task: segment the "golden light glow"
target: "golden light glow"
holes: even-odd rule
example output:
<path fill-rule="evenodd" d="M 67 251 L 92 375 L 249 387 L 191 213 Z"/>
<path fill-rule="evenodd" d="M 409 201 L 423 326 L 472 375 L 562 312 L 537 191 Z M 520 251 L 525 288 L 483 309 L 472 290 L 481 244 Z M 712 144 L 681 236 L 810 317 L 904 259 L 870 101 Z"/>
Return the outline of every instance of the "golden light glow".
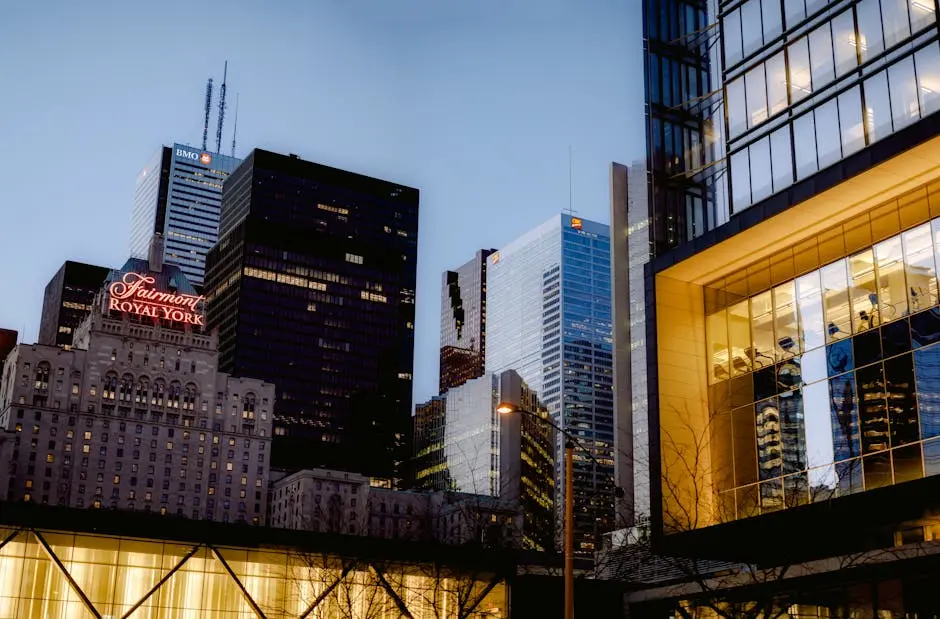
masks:
<path fill-rule="evenodd" d="M 496 407 L 496 412 L 500 414 L 510 414 L 516 411 L 516 407 L 509 403 L 501 403 Z"/>

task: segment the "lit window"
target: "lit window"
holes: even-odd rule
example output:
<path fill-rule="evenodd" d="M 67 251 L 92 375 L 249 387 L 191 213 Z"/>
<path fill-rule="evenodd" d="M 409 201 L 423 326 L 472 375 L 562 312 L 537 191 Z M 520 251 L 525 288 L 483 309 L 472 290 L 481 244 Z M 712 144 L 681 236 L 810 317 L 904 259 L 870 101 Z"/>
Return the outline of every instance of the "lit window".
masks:
<path fill-rule="evenodd" d="M 46 457 L 46 462 L 49 463 L 53 463 L 55 460 L 54 454 L 49 453 Z"/>
<path fill-rule="evenodd" d="M 345 257 L 347 261 L 356 264 L 363 264 L 363 257 L 358 255 L 354 254 L 347 253 Z"/>

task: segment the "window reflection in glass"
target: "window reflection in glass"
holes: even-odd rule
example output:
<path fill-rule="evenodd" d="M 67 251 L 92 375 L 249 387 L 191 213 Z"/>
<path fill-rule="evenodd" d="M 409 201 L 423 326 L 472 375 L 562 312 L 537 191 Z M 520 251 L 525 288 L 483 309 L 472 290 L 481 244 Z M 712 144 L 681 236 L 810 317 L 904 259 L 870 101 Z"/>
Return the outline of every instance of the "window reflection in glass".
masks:
<path fill-rule="evenodd" d="M 846 271 L 846 263 L 843 259 L 822 268 L 820 272 L 823 291 L 824 314 L 826 323 L 826 341 L 831 342 L 851 336 L 851 313 L 848 294 L 848 283 Z"/>
<path fill-rule="evenodd" d="M 755 368 L 759 368 L 774 365 L 775 361 L 774 353 L 775 345 L 773 323 L 773 311 L 772 294 L 769 290 L 763 293 L 751 297 L 750 302 L 753 347 L 752 351 Z"/>
<path fill-rule="evenodd" d="M 910 37 L 911 32 L 908 17 L 908 0 L 881 0 L 881 11 L 885 43 L 886 49 Z"/>
<path fill-rule="evenodd" d="M 773 132 L 770 136 L 773 182 L 773 189 L 775 192 L 791 185 L 793 181 L 793 165 L 789 125 L 785 125 Z"/>
<path fill-rule="evenodd" d="M 765 121 L 768 117 L 767 108 L 766 83 L 764 65 L 759 64 L 745 74 L 746 101 L 748 110 L 747 117 L 748 128 L 754 127 Z"/>
<path fill-rule="evenodd" d="M 874 249 L 877 262 L 877 291 L 879 302 L 880 323 L 883 323 L 898 318 L 907 314 L 909 292 L 906 286 L 901 238 L 897 236 L 876 245 Z"/>
<path fill-rule="evenodd" d="M 727 330 L 727 310 L 722 310 L 708 316 L 706 320 L 706 334 L 711 363 L 709 377 L 711 383 L 726 380 L 730 377 L 729 368 L 728 335 Z"/>
<path fill-rule="evenodd" d="M 866 108 L 866 122 L 870 143 L 880 139 L 891 133 L 891 111 L 888 92 L 887 75 L 883 71 L 865 80 L 864 89 Z"/>
<path fill-rule="evenodd" d="M 915 33 L 936 22 L 936 15 L 933 3 L 929 0 L 908 0 L 912 30 Z"/>
<path fill-rule="evenodd" d="M 751 371 L 752 367 L 752 360 L 750 356 L 751 346 L 750 322 L 748 305 L 746 300 L 731 306 L 728 310 L 731 359 L 731 376 L 738 376 Z"/>
<path fill-rule="evenodd" d="M 751 204 L 751 199 L 749 169 L 749 160 L 747 148 L 731 155 L 730 161 L 731 169 L 732 203 L 733 210 L 737 211 L 747 207 Z"/>
<path fill-rule="evenodd" d="M 805 470 L 807 466 L 805 436 L 804 412 L 802 392 L 797 389 L 781 394 L 778 398 L 778 403 L 780 418 L 780 431 L 782 446 L 783 474 L 787 475 Z"/>
<path fill-rule="evenodd" d="M 818 170 L 814 117 L 813 113 L 807 113 L 795 120 L 793 124 L 794 136 L 794 145 L 796 164 L 796 174 L 798 180 L 806 177 L 814 173 Z"/>
<path fill-rule="evenodd" d="M 759 476 L 761 481 L 772 479 L 782 475 L 783 467 L 783 450 L 780 415 L 777 398 L 774 397 L 756 404 L 756 422 Z"/>
<path fill-rule="evenodd" d="M 773 289 L 775 324 L 776 350 L 778 359 L 785 359 L 800 354 L 800 333 L 795 290 L 795 283 L 791 281 Z"/>
<path fill-rule="evenodd" d="M 915 53 L 914 58 L 918 83 L 919 102 L 922 115 L 926 116 L 940 108 L 940 49 L 937 44 L 933 43 Z"/>
<path fill-rule="evenodd" d="M 813 90 L 817 91 L 834 79 L 835 74 L 831 32 L 829 22 L 825 22 L 809 34 L 809 43 L 811 62 L 811 73 Z"/>
<path fill-rule="evenodd" d="M 919 411 L 919 423 L 922 438 L 940 437 L 940 345 L 916 350 L 913 355 L 916 384 L 917 403 Z"/>
<path fill-rule="evenodd" d="M 873 251 L 869 249 L 858 253 L 849 258 L 850 290 L 850 299 L 852 306 L 852 320 L 853 334 L 876 327 L 879 323 L 877 290 L 875 280 Z"/>
<path fill-rule="evenodd" d="M 732 139 L 744 132 L 747 128 L 747 112 L 744 85 L 744 79 L 740 78 L 729 83 L 726 92 L 728 112 L 729 136 Z"/>
<path fill-rule="evenodd" d="M 743 54 L 745 57 L 758 49 L 763 44 L 761 12 L 760 0 L 748 0 L 741 8 L 741 19 L 743 26 Z"/>
<path fill-rule="evenodd" d="M 781 51 L 771 58 L 766 63 L 766 74 L 768 98 L 769 115 L 771 116 L 785 109 L 788 105 L 787 96 L 786 66 L 783 52 Z"/>
<path fill-rule="evenodd" d="M 855 395 L 855 377 L 851 374 L 845 374 L 829 380 L 829 392 L 831 423 L 833 431 L 832 442 L 836 462 L 860 456 L 857 410 L 857 403 Z"/>
<path fill-rule="evenodd" d="M 842 159 L 841 146 L 841 141 L 837 103 L 837 99 L 833 99 L 815 109 L 816 141 L 819 167 L 824 168 Z"/>
<path fill-rule="evenodd" d="M 856 6 L 856 12 L 859 35 L 856 43 L 859 47 L 861 58 L 863 63 L 885 51 L 879 0 L 861 0 Z"/>
<path fill-rule="evenodd" d="M 920 440 L 920 432 L 916 402 L 914 369 L 913 364 L 913 358 L 911 354 L 904 354 L 884 361 L 884 370 L 885 387 L 890 431 L 890 447 L 896 447 L 912 443 Z"/>
<path fill-rule="evenodd" d="M 756 443 L 756 429 L 754 404 L 732 410 L 733 439 L 734 447 L 734 474 L 736 486 L 741 486 L 757 482 L 758 473 Z"/>
<path fill-rule="evenodd" d="M 859 86 L 857 86 L 839 95 L 837 99 L 843 156 L 847 156 L 863 148 L 865 144 L 864 133 L 862 122 L 862 109 Z"/>
<path fill-rule="evenodd" d="M 888 67 L 888 78 L 891 96 L 892 116 L 895 130 L 899 130 L 917 120 L 920 116 L 917 88 L 914 72 L 914 59 L 910 56 Z"/>
<path fill-rule="evenodd" d="M 829 404 L 829 388 L 826 381 L 804 386 L 803 393 L 805 416 L 805 424 L 807 464 L 811 470 L 834 463 L 832 421 Z M 811 472 L 811 485 L 815 486 L 818 482 L 813 483 L 813 478 L 826 471 L 821 470 L 815 475 Z M 817 356 L 824 351 L 816 351 Z"/>
<path fill-rule="evenodd" d="M 762 9 L 763 31 L 764 43 L 768 42 L 782 33 L 782 24 L 781 5 L 780 0 L 762 0 Z"/>
<path fill-rule="evenodd" d="M 816 271 L 798 278 L 795 282 L 796 293 L 797 297 L 801 330 L 800 336 L 801 348 L 808 351 L 821 347 L 825 344 L 825 336 L 820 279 L 820 272 Z"/>
<path fill-rule="evenodd" d="M 789 78 L 791 101 L 793 104 L 802 99 L 812 92 L 811 74 L 809 58 L 808 42 L 805 37 L 789 45 L 788 51 L 789 69 L 790 80 Z"/>
<path fill-rule="evenodd" d="M 742 50 L 741 19 L 740 10 L 736 9 L 724 17 L 722 27 L 722 31 L 725 55 L 726 66 L 732 65 L 738 62 L 742 59 Z"/>
<path fill-rule="evenodd" d="M 752 184 L 751 189 L 752 193 L 751 202 L 757 202 L 771 195 L 772 191 L 772 183 L 771 160 L 769 141 L 769 137 L 764 137 L 750 145 L 749 150 Z"/>
<path fill-rule="evenodd" d="M 804 0 L 784 0 L 784 9 L 787 27 L 792 28 L 806 17 L 805 4 Z"/>
<path fill-rule="evenodd" d="M 835 59 L 835 74 L 840 77 L 855 68 L 858 64 L 857 51 L 855 43 L 855 28 L 852 11 L 848 10 L 843 12 L 831 21 L 833 47 Z"/>
<path fill-rule="evenodd" d="M 863 455 L 887 450 L 889 446 L 889 431 L 884 382 L 883 369 L 880 362 L 860 369 L 856 371 L 862 451 Z"/>
<path fill-rule="evenodd" d="M 935 306 L 938 302 L 938 294 L 935 263 L 930 224 L 924 224 L 905 232 L 901 235 L 907 281 L 907 291 L 911 313 L 923 309 Z"/>

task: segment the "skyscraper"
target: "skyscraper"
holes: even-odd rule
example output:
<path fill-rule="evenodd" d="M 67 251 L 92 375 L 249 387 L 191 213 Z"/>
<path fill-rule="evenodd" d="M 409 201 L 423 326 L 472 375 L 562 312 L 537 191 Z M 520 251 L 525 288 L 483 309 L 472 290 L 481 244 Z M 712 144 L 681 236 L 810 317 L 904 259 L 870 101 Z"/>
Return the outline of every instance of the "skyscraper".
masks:
<path fill-rule="evenodd" d="M 222 183 L 238 165 L 241 160 L 225 155 L 204 151 L 182 144 L 162 147 L 138 175 L 131 228 L 130 250 L 132 256 L 146 258 L 153 233 L 161 233 L 165 239 L 165 263 L 179 266 L 193 285 L 202 287 L 205 274 L 205 257 L 208 251 L 218 240 L 222 189 Z"/>
<path fill-rule="evenodd" d="M 577 438 L 601 466 L 586 458 L 578 458 L 575 467 L 575 511 L 576 547 L 585 552 L 595 548 L 601 534 L 615 527 L 613 478 L 614 474 L 614 445 L 610 239 L 609 226 L 569 215 L 557 215 L 489 256 L 487 271 L 487 371 L 495 373 L 513 368 L 534 391 L 559 426 Z M 560 458 L 556 458 L 556 502 L 565 483 Z"/>
<path fill-rule="evenodd" d="M 486 319 L 486 275 L 487 257 L 496 250 L 490 249 L 476 251 L 474 259 L 455 269 L 446 271 L 442 274 L 441 310 L 440 394 L 469 380 L 483 375 L 485 367 Z"/>
<path fill-rule="evenodd" d="M 331 468 L 391 479 L 401 474 L 398 466 L 411 455 L 411 408 L 418 217 L 418 190 L 256 148 L 225 183 L 220 242 L 209 252 L 206 293 L 209 303 L 209 326 L 220 328 L 221 370 L 258 376 L 275 383 L 278 401 L 273 466 L 285 468 Z"/>
<path fill-rule="evenodd" d="M 44 293 L 38 344 L 68 348 L 72 345 L 74 330 L 91 311 L 93 302 L 110 272 L 109 268 L 71 261 L 66 261 L 47 284 Z"/>

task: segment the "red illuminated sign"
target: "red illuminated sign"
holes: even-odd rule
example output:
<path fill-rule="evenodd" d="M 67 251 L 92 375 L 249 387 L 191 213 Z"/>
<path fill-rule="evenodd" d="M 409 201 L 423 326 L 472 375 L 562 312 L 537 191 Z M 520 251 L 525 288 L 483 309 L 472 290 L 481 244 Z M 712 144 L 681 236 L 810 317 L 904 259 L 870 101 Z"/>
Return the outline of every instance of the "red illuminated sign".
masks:
<path fill-rule="evenodd" d="M 570 223 L 572 228 L 577 230 L 581 230 L 583 226 L 583 223 L 581 218 L 571 217 Z"/>
<path fill-rule="evenodd" d="M 155 281 L 153 277 L 132 272 L 124 274 L 121 281 L 112 282 L 109 287 L 109 309 L 155 318 L 159 318 L 201 326 L 205 326 L 205 315 L 199 312 L 199 306 L 205 297 L 176 293 L 159 291 L 153 288 Z"/>

